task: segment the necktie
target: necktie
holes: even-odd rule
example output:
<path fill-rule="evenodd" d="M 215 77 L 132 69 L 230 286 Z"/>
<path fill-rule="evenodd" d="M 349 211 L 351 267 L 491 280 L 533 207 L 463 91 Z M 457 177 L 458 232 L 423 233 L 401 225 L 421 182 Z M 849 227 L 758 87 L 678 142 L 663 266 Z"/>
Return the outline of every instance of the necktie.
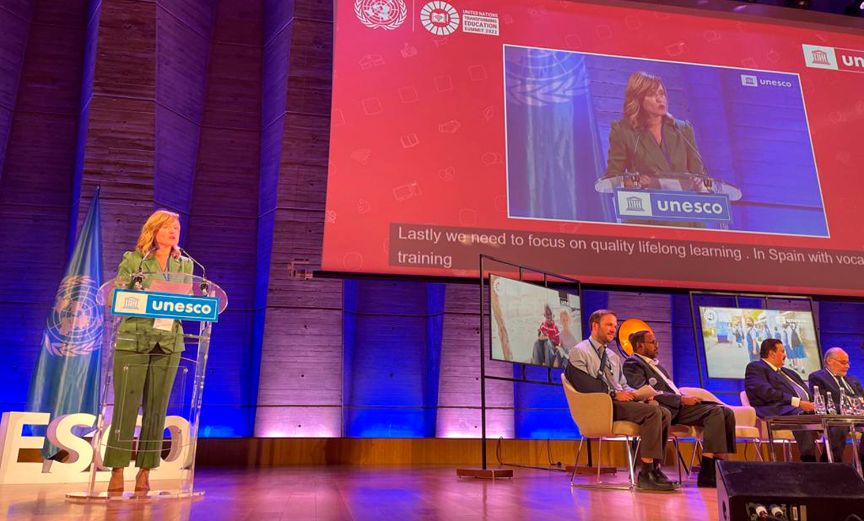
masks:
<path fill-rule="evenodd" d="M 843 376 L 838 376 L 840 377 L 837 377 L 840 384 L 840 387 L 848 394 L 846 395 L 855 396 L 855 392 L 848 383 Z"/>
<path fill-rule="evenodd" d="M 782 374 L 791 384 L 797 395 L 801 400 L 810 401 L 809 393 L 787 374 L 781 368 L 777 371 Z"/>
<path fill-rule="evenodd" d="M 600 372 L 610 390 L 613 389 L 617 391 L 622 389 L 615 379 L 611 369 L 611 364 L 608 360 L 608 354 L 606 346 L 601 346 L 602 354 L 600 357 Z"/>

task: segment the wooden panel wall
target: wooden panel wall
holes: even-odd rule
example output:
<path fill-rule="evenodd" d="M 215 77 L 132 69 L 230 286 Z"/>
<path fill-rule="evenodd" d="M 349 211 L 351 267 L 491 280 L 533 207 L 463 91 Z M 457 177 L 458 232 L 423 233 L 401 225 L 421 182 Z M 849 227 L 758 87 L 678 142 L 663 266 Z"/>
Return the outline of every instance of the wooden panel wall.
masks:
<path fill-rule="evenodd" d="M 86 4 L 84 0 L 64 2 L 5 2 L 0 12 L 6 25 L 0 33 L 3 69 L 0 81 L 0 145 L 5 145 L 0 182 L 0 240 L 7 254 L 0 276 L 0 330 L 4 331 L 4 340 L 0 345 L 0 354 L 7 362 L 0 408 L 23 406 L 46 318 L 63 272 L 68 242 L 78 119 Z M 8 137 L 4 142 L 2 129 L 8 129 Z"/>
<path fill-rule="evenodd" d="M 222 0 L 217 5 L 203 108 L 203 118 L 194 174 L 187 248 L 207 269 L 207 276 L 219 282 L 229 295 L 229 308 L 220 318 L 212 344 L 208 367 L 208 381 L 215 385 L 205 396 L 206 407 L 202 413 L 204 435 L 251 435 L 257 388 L 257 362 L 252 337 L 256 275 L 257 219 L 258 163 L 260 152 L 260 87 L 262 52 L 261 29 L 263 6 L 261 1 L 234 2 Z"/>
<path fill-rule="evenodd" d="M 91 95 L 87 103 L 86 133 L 82 138 L 79 222 L 97 185 L 102 187 L 103 245 L 103 264 L 108 274 L 115 271 L 123 252 L 133 248 L 142 223 L 153 210 L 154 194 L 156 131 L 156 3 L 128 0 L 101 0 L 98 9 Z"/>
<path fill-rule="evenodd" d="M 21 74 L 32 16 L 32 2 L 28 0 L 17 0 L 3 3 L 0 7 L 0 25 L 4 30 L 0 35 L 0 178 L 3 174 L 8 139 L 18 90 L 18 85 Z"/>
<path fill-rule="evenodd" d="M 273 0 L 265 2 L 264 96 L 263 100 L 262 175 L 259 238 L 272 233 L 272 249 L 259 244 L 259 272 L 266 270 L 267 278 L 259 281 L 259 321 L 264 324 L 261 345 L 261 366 L 255 434 L 271 436 L 337 436 L 341 435 L 342 397 L 342 290 L 340 280 L 305 280 L 304 272 L 319 268 L 323 228 L 329 132 L 330 68 L 332 48 L 332 3 L 315 1 L 281 2 Z"/>

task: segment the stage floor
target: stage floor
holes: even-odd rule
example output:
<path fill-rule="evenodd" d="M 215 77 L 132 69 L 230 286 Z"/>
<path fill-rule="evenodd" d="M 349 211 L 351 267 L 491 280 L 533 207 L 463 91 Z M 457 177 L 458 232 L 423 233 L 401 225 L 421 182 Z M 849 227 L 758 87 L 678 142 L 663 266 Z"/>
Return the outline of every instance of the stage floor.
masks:
<path fill-rule="evenodd" d="M 270 520 L 353 520 L 398 521 L 414 519 L 451 521 L 485 519 L 507 521 L 516 519 L 549 521 L 558 519 L 570 521 L 584 519 L 641 521 L 718 520 L 716 489 L 698 489 L 693 481 L 688 481 L 683 490 L 673 493 L 648 493 L 617 490 L 592 490 L 570 487 L 568 475 L 563 472 L 515 468 L 515 479 L 492 481 L 456 478 L 455 468 L 379 467 L 282 467 L 263 469 L 199 469 L 196 488 L 205 490 L 205 496 L 195 500 L 124 501 L 118 503 L 85 505 L 68 503 L 64 493 L 82 489 L 81 485 L 43 486 L 0 486 L 0 519 L 15 520 L 161 520 L 247 521 Z M 620 470 L 615 479 L 625 479 L 626 474 Z M 580 477 L 581 482 L 589 483 L 592 478 Z"/>

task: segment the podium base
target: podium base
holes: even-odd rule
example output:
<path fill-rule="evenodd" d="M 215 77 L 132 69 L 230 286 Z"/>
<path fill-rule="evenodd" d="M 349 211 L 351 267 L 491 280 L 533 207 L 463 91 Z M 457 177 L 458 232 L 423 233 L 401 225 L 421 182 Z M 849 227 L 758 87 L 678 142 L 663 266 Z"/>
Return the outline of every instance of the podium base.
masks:
<path fill-rule="evenodd" d="M 598 472 L 598 468 L 590 466 L 581 466 L 576 467 L 576 475 L 596 475 Z M 617 467 L 604 466 L 599 469 L 600 474 L 613 474 L 617 473 Z M 574 470 L 574 465 L 567 465 L 565 468 L 566 472 L 572 474 Z"/>
<path fill-rule="evenodd" d="M 457 468 L 456 473 L 458 478 L 492 479 L 490 480 L 505 478 L 513 478 L 513 469 L 493 469 L 471 468 Z"/>
<path fill-rule="evenodd" d="M 67 501 L 74 503 L 95 503 L 134 502 L 138 503 L 143 502 L 167 500 L 194 499 L 203 497 L 205 492 L 201 490 L 186 492 L 175 489 L 169 489 L 165 490 L 151 490 L 145 494 L 137 493 L 133 491 L 125 492 L 119 495 L 110 494 L 106 491 L 97 492 L 91 495 L 86 491 L 79 491 L 67 493 L 65 497 Z"/>

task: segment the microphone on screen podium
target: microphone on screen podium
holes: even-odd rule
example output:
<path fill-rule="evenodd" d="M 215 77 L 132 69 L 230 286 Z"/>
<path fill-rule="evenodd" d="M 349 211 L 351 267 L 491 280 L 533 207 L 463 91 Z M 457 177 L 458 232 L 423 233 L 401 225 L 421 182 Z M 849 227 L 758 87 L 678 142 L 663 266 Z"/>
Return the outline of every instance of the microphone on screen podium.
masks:
<path fill-rule="evenodd" d="M 698 149 L 695 145 L 681 130 L 672 114 L 667 112 L 666 116 L 671 119 L 673 123 L 672 126 L 675 132 L 684 142 L 690 150 L 692 150 L 702 166 L 702 172 L 696 173 L 692 173 L 693 177 L 700 180 L 706 189 L 712 189 L 713 181 L 708 175 L 705 163 Z"/>

